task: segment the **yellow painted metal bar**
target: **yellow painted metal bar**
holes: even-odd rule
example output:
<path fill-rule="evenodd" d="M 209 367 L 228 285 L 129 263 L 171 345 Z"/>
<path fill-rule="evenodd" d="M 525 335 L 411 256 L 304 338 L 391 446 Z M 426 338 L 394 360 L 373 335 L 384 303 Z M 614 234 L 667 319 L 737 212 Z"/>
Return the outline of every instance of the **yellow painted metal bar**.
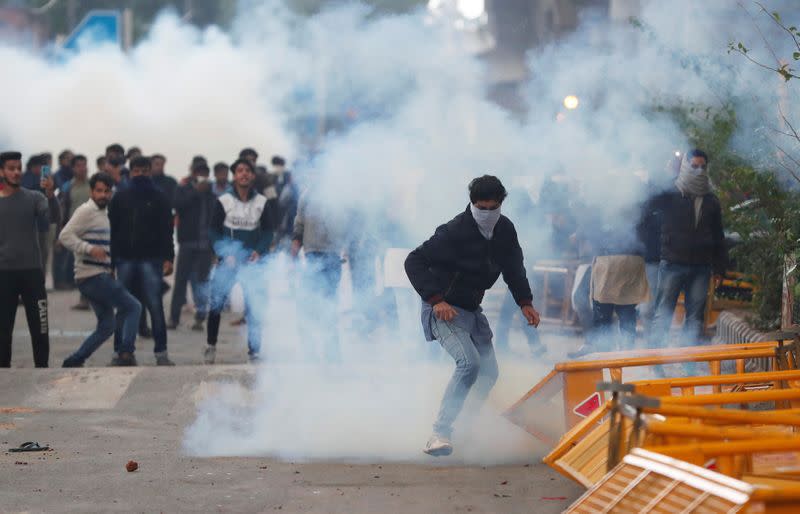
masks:
<path fill-rule="evenodd" d="M 715 361 L 774 357 L 774 347 L 766 347 L 748 348 L 744 345 L 736 345 L 746 347 L 734 350 L 719 350 L 700 352 L 673 353 L 662 355 L 653 355 L 613 359 L 589 361 L 572 361 L 557 363 L 554 368 L 556 371 L 569 372 L 596 370 L 611 368 L 621 368 L 647 366 L 689 362 L 711 362 Z"/>
<path fill-rule="evenodd" d="M 692 443 L 677 445 L 663 445 L 647 447 L 646 450 L 677 458 L 691 457 L 695 455 L 708 456 L 738 455 L 743 454 L 766 453 L 800 451 L 800 437 L 772 437 L 753 440 L 735 441 Z"/>
<path fill-rule="evenodd" d="M 766 437 L 764 436 L 779 438 L 783 437 L 790 438 L 797 437 L 792 433 L 771 433 L 765 434 L 765 432 L 750 428 L 740 427 L 715 427 L 704 425 L 653 421 L 649 421 L 645 428 L 648 434 L 664 435 L 669 436 L 681 436 L 689 438 L 716 439 L 756 439 Z M 800 418 L 798 418 L 795 424 L 800 424 Z"/>
<path fill-rule="evenodd" d="M 768 502 L 794 500 L 800 501 L 800 485 L 794 486 L 787 486 L 789 485 L 778 488 L 756 487 L 751 496 L 751 501 L 763 501 Z M 798 510 L 800 510 L 800 506 L 797 506 Z"/>
<path fill-rule="evenodd" d="M 790 409 L 770 411 L 751 411 L 736 409 L 706 408 L 707 407 L 666 404 L 662 404 L 659 408 L 645 408 L 641 410 L 645 413 L 688 418 L 714 420 L 736 423 L 771 425 L 800 425 L 800 409 Z"/>
<path fill-rule="evenodd" d="M 712 405 L 739 404 L 760 402 L 779 401 L 800 400 L 800 389 L 783 389 L 781 390 L 752 391 L 717 393 L 713 393 L 704 395 L 686 396 L 667 396 L 659 398 L 662 405 L 667 404 L 692 405 Z"/>
<path fill-rule="evenodd" d="M 800 380 L 800 370 L 743 373 L 707 376 L 701 376 L 659 379 L 652 379 L 640 380 L 629 382 L 637 386 L 644 386 L 667 385 L 677 388 L 713 385 L 723 385 L 753 383 L 779 381 L 791 381 Z"/>

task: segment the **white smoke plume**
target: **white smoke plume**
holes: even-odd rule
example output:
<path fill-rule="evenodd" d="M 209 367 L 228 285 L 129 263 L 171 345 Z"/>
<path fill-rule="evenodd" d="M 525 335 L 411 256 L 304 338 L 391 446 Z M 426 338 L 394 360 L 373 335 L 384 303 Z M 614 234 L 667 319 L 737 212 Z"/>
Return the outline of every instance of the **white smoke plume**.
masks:
<path fill-rule="evenodd" d="M 168 171 L 179 176 L 192 154 L 202 153 L 212 160 L 231 160 L 242 146 L 305 160 L 303 144 L 293 128 L 323 112 L 352 126 L 325 141 L 313 160 L 296 171 L 299 179 L 315 187 L 317 198 L 345 238 L 377 241 L 378 257 L 386 246 L 414 246 L 467 205 L 466 184 L 483 173 L 497 174 L 507 186 L 524 184 L 535 199 L 544 180 L 554 175 L 570 185 L 570 201 L 580 222 L 602 217 L 623 227 L 620 238 L 630 238 L 635 220 L 626 214 L 645 198 L 641 177 L 666 186 L 672 179 L 663 166 L 675 150 L 685 150 L 687 138 L 668 116 L 652 108 L 687 104 L 717 107 L 736 100 L 739 129 L 735 137 L 743 151 L 752 152 L 765 128 L 777 121 L 775 106 L 780 96 L 795 98 L 775 77 L 727 52 L 727 42 L 774 32 L 749 2 L 642 1 L 639 26 L 587 17 L 574 33 L 529 52 L 531 76 L 522 93 L 530 109 L 522 122 L 486 99 L 483 65 L 460 49 L 451 27 L 427 23 L 425 11 L 375 18 L 362 5 L 339 3 L 308 19 L 293 15 L 278 1 L 244 2 L 232 34 L 186 27 L 170 14 L 160 18 L 149 36 L 127 56 L 111 48 L 88 50 L 59 66 L 15 48 L 0 48 L 0 55 L 15 78 L 0 84 L 0 142 L 27 152 L 68 147 L 94 156 L 113 140 L 168 155 Z M 378 315 L 378 329 L 367 333 L 358 323 L 365 296 L 343 286 L 338 303 L 301 299 L 303 266 L 279 257 L 261 266 L 267 300 L 256 309 L 264 327 L 263 348 L 268 364 L 260 368 L 253 388 L 229 384 L 213 390 L 200 402 L 197 421 L 186 430 L 185 450 L 193 455 L 269 455 L 288 459 L 419 460 L 453 362 L 435 343 L 423 344 L 414 295 L 397 294 L 400 323 L 395 328 Z M 520 396 L 544 373 L 547 365 L 515 354 L 500 360 L 500 378 L 483 416 L 455 428 L 456 455 L 447 462 L 496 463 L 532 460 L 542 449 L 531 437 L 496 415 Z M 309 328 L 317 326 L 322 312 L 333 313 L 333 322 L 315 333 L 339 333 L 342 363 L 326 363 Z M 515 220 L 523 247 L 542 250 L 550 238 L 542 218 Z M 578 110 L 566 111 L 561 102 L 570 93 L 580 98 Z M 564 354 L 556 339 L 544 337 L 552 359 Z M 768 8 L 795 14 L 790 2 L 767 2 Z M 797 120 L 799 102 L 789 100 L 787 115 Z M 513 330 L 513 347 L 524 346 L 520 331 Z M 769 60 L 769 50 L 759 46 L 753 55 Z M 490 295 L 486 303 L 499 303 L 501 295 Z"/>

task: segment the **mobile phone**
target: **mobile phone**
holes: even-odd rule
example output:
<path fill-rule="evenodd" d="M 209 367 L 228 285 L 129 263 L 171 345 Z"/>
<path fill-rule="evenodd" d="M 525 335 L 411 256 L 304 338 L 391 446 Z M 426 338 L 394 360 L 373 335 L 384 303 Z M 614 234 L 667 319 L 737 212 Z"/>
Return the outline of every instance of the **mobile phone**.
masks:
<path fill-rule="evenodd" d="M 44 165 L 41 168 L 41 177 L 43 178 L 47 178 L 50 176 L 50 172 L 51 172 L 50 166 Z"/>

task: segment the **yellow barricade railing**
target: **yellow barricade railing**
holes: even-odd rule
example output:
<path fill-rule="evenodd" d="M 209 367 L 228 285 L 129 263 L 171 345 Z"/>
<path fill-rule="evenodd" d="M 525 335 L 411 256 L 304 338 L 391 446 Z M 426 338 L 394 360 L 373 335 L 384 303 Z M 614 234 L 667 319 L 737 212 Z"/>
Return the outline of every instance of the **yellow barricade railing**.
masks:
<path fill-rule="evenodd" d="M 633 447 L 643 445 L 646 439 L 648 443 L 699 440 L 745 439 L 765 436 L 784 437 L 791 434 L 800 424 L 800 409 L 791 409 L 767 411 L 753 411 L 734 409 L 709 409 L 699 405 L 749 404 L 757 402 L 781 400 L 794 401 L 800 399 L 800 389 L 714 393 L 698 396 L 650 398 L 638 396 L 624 396 L 617 402 L 617 396 L 630 394 L 634 389 L 639 392 L 639 383 L 627 384 L 606 383 L 599 386 L 599 390 L 613 392 L 614 398 L 568 432 L 559 444 L 542 460 L 560 473 L 588 487 L 595 483 Z M 686 385 L 706 385 L 708 381 L 732 384 L 750 380 L 749 375 L 757 375 L 754 380 L 784 383 L 797 379 L 800 372 L 788 371 L 713 377 L 696 377 L 647 381 L 672 384 L 676 382 Z M 641 415 L 658 415 L 661 419 L 649 416 L 645 425 Z M 623 419 L 624 408 L 634 421 Z M 723 427 L 714 425 L 745 425 L 748 427 Z M 614 405 L 621 402 L 623 408 Z"/>
<path fill-rule="evenodd" d="M 748 359 L 771 359 L 773 369 L 786 366 L 795 364 L 793 360 L 784 359 L 786 353 L 779 350 L 784 347 L 782 340 L 756 343 L 707 346 L 595 354 L 600 359 L 561 362 L 527 393 L 506 411 L 505 416 L 510 420 L 547 444 L 555 445 L 563 435 L 579 423 L 607 400 L 604 396 L 596 392 L 596 385 L 608 379 L 618 382 L 623 381 L 623 371 L 627 368 L 692 362 L 707 363 L 711 375 L 720 375 L 723 361 L 733 361 L 737 371 L 743 372 Z M 556 410 L 559 416 L 542 416 L 541 412 L 552 412 Z"/>

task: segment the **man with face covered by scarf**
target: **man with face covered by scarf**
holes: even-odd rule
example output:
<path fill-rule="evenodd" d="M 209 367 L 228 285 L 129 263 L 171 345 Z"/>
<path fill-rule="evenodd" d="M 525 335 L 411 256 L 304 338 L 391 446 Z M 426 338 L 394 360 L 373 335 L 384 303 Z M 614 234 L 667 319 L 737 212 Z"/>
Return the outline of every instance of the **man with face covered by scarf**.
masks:
<path fill-rule="evenodd" d="M 438 227 L 433 236 L 412 252 L 405 262 L 406 272 L 412 284 L 423 300 L 422 317 L 423 330 L 428 341 L 437 340 L 456 362 L 456 369 L 446 389 L 432 435 L 423 451 L 434 456 L 449 455 L 453 448 L 450 440 L 453 424 L 460 412 L 471 389 L 475 384 L 476 408 L 486 399 L 498 376 L 498 369 L 492 342 L 492 332 L 480 306 L 486 290 L 492 287 L 501 274 L 530 326 L 539 326 L 539 315 L 532 305 L 532 295 L 523 262 L 522 252 L 513 223 L 501 213 L 501 205 L 507 195 L 506 190 L 497 177 L 485 175 L 474 180 L 469 184 L 470 205 L 460 214 L 447 223 Z"/>
<path fill-rule="evenodd" d="M 710 280 L 713 276 L 715 285 L 719 283 L 727 262 L 727 250 L 725 245 L 720 204 L 718 198 L 713 194 L 708 174 L 708 156 L 701 150 L 695 149 L 685 155 L 673 190 L 662 193 L 651 200 L 650 210 L 659 212 L 661 221 L 661 255 L 656 292 L 655 311 L 650 338 L 651 347 L 662 347 L 666 345 L 675 308 L 680 293 L 684 292 L 686 316 L 682 345 L 698 344 L 702 333 L 706 299 Z"/>

